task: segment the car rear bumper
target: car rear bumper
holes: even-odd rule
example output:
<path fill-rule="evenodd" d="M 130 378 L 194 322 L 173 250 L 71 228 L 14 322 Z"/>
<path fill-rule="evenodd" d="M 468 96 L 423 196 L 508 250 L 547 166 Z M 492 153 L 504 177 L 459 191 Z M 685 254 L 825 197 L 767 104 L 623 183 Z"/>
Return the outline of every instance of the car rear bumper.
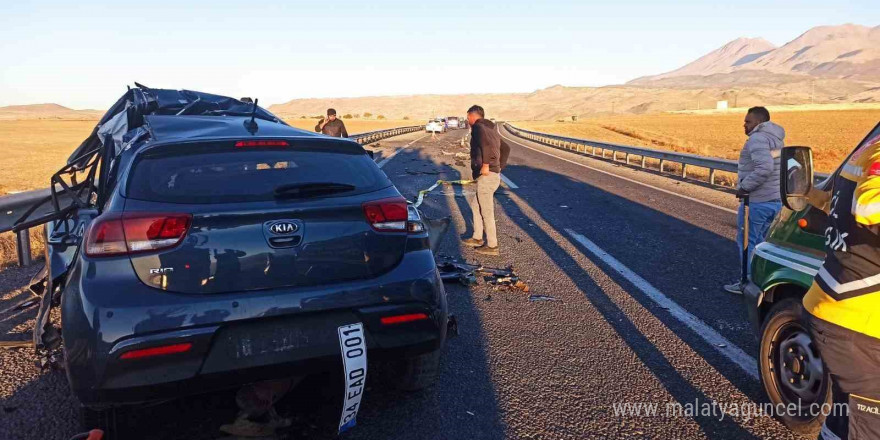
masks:
<path fill-rule="evenodd" d="M 152 290 L 145 292 L 155 298 L 149 306 L 141 304 L 142 297 L 132 291 L 133 305 L 123 307 L 94 304 L 95 297 L 71 287 L 64 292 L 63 325 L 68 380 L 75 395 L 86 406 L 97 408 L 163 400 L 237 386 L 261 380 L 302 375 L 342 367 L 337 328 L 343 325 L 363 322 L 368 359 L 395 358 L 428 352 L 441 348 L 446 339 L 447 311 L 445 292 L 434 267 L 433 259 L 429 251 L 408 253 L 397 270 L 376 279 L 309 290 L 263 291 L 216 295 L 181 295 Z M 188 346 L 183 352 L 125 359 L 124 354 L 172 346 Z M 424 314 L 426 319 L 383 325 L 381 317 Z M 403 280 L 398 269 L 407 275 Z"/>
<path fill-rule="evenodd" d="M 233 387 L 261 380 L 310 374 L 342 366 L 337 327 L 362 321 L 365 330 L 368 360 L 385 359 L 416 355 L 441 348 L 445 338 L 446 311 L 414 305 L 383 306 L 302 316 L 283 317 L 169 332 L 127 339 L 115 345 L 109 354 L 101 380 L 96 383 L 71 381 L 72 387 L 80 401 L 87 406 L 112 406 L 170 399 L 186 395 Z M 122 354 L 146 348 L 165 347 L 184 343 L 192 343 L 192 348 L 185 352 L 138 359 L 122 359 Z M 382 316 L 425 313 L 429 319 L 385 326 L 379 322 Z"/>

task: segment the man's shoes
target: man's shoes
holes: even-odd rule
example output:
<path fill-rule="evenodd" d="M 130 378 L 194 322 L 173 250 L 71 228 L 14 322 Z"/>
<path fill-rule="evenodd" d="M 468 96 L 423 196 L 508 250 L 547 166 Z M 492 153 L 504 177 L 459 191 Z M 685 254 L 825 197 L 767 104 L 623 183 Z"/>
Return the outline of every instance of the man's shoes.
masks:
<path fill-rule="evenodd" d="M 484 245 L 484 241 L 479 239 L 471 238 L 467 238 L 469 239 L 462 240 L 462 244 L 472 247 L 479 247 Z"/>
<path fill-rule="evenodd" d="M 498 247 L 490 247 L 486 245 L 477 247 L 473 250 L 479 254 L 492 256 L 496 256 L 500 255 Z"/>
<path fill-rule="evenodd" d="M 738 295 L 742 295 L 743 293 L 743 287 L 739 281 L 738 282 L 730 284 L 725 285 L 723 286 L 724 290 L 730 293 Z"/>

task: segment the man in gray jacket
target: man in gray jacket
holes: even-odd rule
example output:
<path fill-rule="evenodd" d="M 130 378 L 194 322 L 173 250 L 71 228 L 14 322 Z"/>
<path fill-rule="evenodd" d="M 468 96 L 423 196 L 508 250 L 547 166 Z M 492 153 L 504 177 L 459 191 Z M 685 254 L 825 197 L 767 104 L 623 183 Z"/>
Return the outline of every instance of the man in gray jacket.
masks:
<path fill-rule="evenodd" d="M 745 134 L 749 136 L 740 154 L 738 165 L 738 176 L 737 197 L 741 198 L 747 194 L 749 198 L 748 252 L 749 264 L 755 246 L 763 241 L 771 223 L 782 207 L 779 190 L 780 158 L 785 132 L 782 127 L 770 121 L 770 114 L 765 107 L 753 107 L 748 110 L 744 123 Z M 743 205 L 741 202 L 738 214 L 738 232 L 737 237 L 738 249 L 743 250 Z M 743 287 L 740 282 L 723 286 L 726 291 L 736 294 L 742 294 Z"/>

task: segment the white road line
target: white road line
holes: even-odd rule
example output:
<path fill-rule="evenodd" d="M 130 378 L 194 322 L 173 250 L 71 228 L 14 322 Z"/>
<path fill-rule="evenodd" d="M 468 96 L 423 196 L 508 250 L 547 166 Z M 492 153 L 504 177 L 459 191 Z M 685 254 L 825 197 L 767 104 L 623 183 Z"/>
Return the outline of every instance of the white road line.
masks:
<path fill-rule="evenodd" d="M 714 329 L 684 309 L 657 289 L 644 279 L 584 236 L 566 228 L 566 232 L 593 254 L 633 284 L 654 302 L 668 311 L 676 319 L 691 329 L 699 336 L 714 347 L 719 352 L 737 365 L 751 377 L 756 380 L 760 380 L 757 368 L 757 361 L 721 335 Z"/>
<path fill-rule="evenodd" d="M 527 146 L 508 137 L 501 134 L 505 139 L 530 150 L 553 157 L 560 160 L 567 162 L 601 173 L 624 180 L 668 194 L 682 198 L 711 207 L 733 214 L 737 214 L 736 210 L 723 207 L 695 198 L 687 196 L 671 191 L 667 190 L 613 173 L 599 169 L 549 153 Z"/>
<path fill-rule="evenodd" d="M 378 167 L 381 168 L 389 162 L 393 158 L 399 153 L 410 146 L 416 142 L 422 140 L 429 135 L 426 135 L 414 140 L 402 147 L 398 149 L 391 154 L 386 158 L 382 159 L 378 164 Z"/>
<path fill-rule="evenodd" d="M 517 189 L 520 188 L 507 177 L 501 173 L 500 177 L 503 183 L 504 183 L 511 189 Z"/>

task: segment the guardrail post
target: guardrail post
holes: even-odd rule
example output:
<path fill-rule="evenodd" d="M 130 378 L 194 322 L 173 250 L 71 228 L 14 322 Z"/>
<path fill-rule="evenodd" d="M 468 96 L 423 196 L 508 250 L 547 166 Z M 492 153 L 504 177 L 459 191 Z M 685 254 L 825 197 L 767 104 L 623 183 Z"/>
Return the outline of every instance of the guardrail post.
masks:
<path fill-rule="evenodd" d="M 661 173 L 664 172 L 664 160 L 662 159 L 660 159 L 659 169 Z"/>
<path fill-rule="evenodd" d="M 711 168 L 709 170 L 709 181 L 711 185 L 715 185 L 715 169 Z"/>
<path fill-rule="evenodd" d="M 643 156 L 641 158 L 641 168 L 645 168 L 646 164 L 646 158 L 647 157 Z"/>
<path fill-rule="evenodd" d="M 596 148 L 595 146 L 591 146 L 592 148 L 592 156 L 595 156 L 596 154 Z"/>
<path fill-rule="evenodd" d="M 682 164 L 682 177 L 684 180 L 687 176 L 686 171 L 687 173 L 687 164 L 683 163 Z"/>
<path fill-rule="evenodd" d="M 29 266 L 31 263 L 31 249 L 29 233 L 29 229 L 23 229 L 16 234 L 16 248 L 19 266 Z"/>
<path fill-rule="evenodd" d="M 628 166 L 629 164 L 629 158 L 630 154 L 628 153 L 626 153 L 625 156 L 625 161 Z"/>

